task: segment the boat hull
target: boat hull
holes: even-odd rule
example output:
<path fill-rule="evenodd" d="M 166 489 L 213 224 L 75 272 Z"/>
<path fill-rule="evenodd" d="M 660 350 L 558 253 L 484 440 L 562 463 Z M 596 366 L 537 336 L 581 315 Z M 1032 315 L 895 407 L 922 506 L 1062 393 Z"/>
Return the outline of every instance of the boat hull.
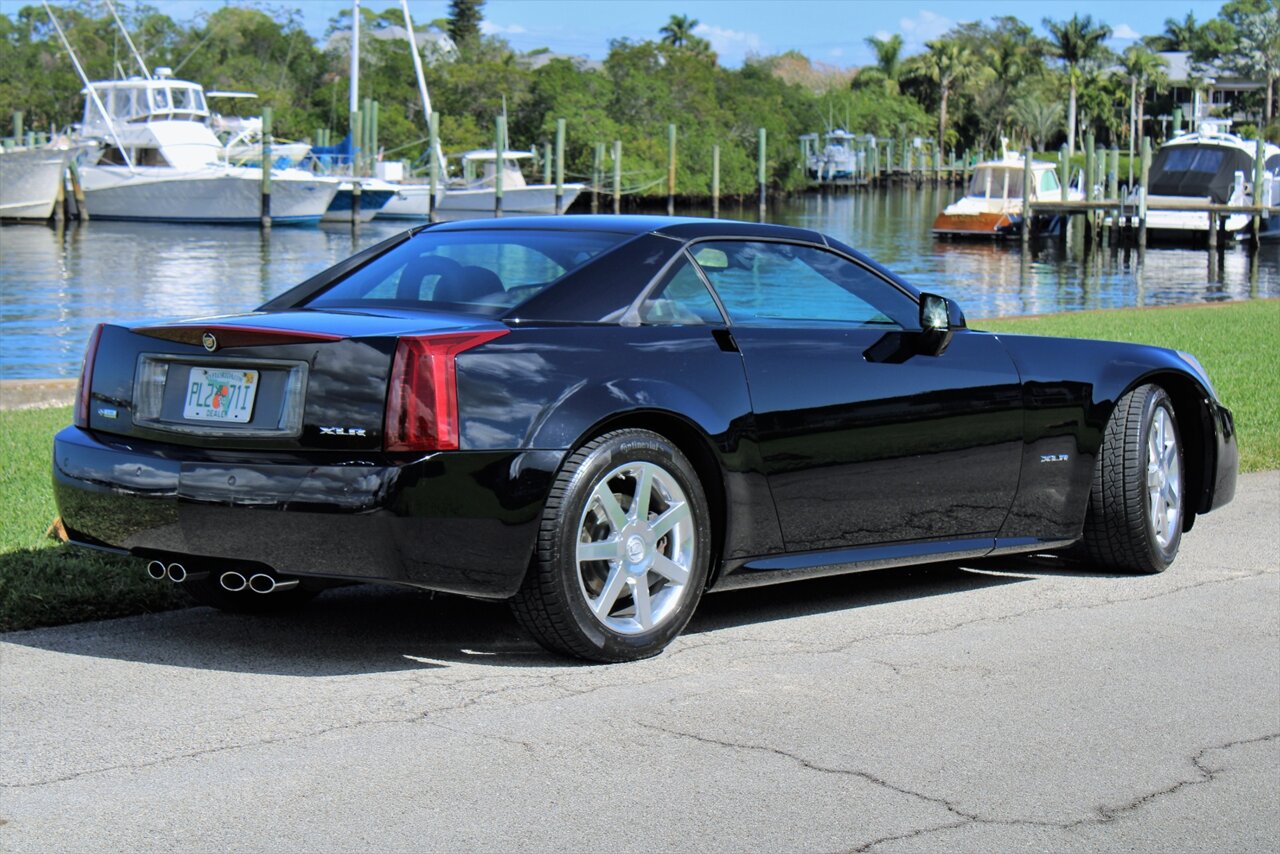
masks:
<path fill-rule="evenodd" d="M 354 195 L 350 186 L 344 186 L 339 189 L 322 218 L 323 222 L 352 222 L 356 215 L 354 209 Z M 395 194 L 394 190 L 362 187 L 358 222 L 370 222 Z"/>
<path fill-rule="evenodd" d="M 0 153 L 0 218 L 44 220 L 52 215 L 59 185 L 63 178 L 66 163 L 71 152 L 67 150 L 35 148 Z"/>
<path fill-rule="evenodd" d="M 396 192 L 376 214 L 376 219 L 427 219 L 430 214 L 430 185 L 409 184 L 400 186 Z"/>
<path fill-rule="evenodd" d="M 121 220 L 235 224 L 261 222 L 261 169 L 212 170 L 194 173 L 171 169 L 143 169 L 132 175 L 125 167 L 88 166 L 81 170 L 86 207 L 93 218 Z M 273 224 L 316 223 L 320 220 L 337 190 L 337 182 L 331 179 L 273 176 L 271 188 L 271 215 Z"/>
<path fill-rule="evenodd" d="M 943 236 L 976 237 L 1003 237 L 1015 232 L 1021 224 L 1021 213 L 989 212 L 954 214 L 944 212 L 937 215 L 932 227 L 933 234 Z"/>
<path fill-rule="evenodd" d="M 522 188 L 503 189 L 503 212 L 510 214 L 555 214 L 555 185 L 530 185 Z M 452 215 L 490 215 L 494 212 L 495 194 L 493 188 L 448 190 L 436 208 L 436 214 L 441 218 L 447 218 Z M 566 212 L 584 187 L 579 184 L 565 184 L 563 188 L 564 194 L 563 208 Z"/>

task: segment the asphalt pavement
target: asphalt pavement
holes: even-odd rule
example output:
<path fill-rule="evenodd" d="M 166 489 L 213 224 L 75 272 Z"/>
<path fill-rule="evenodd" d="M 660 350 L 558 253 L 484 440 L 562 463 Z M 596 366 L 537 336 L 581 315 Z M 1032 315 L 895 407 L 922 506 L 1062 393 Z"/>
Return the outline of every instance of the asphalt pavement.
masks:
<path fill-rule="evenodd" d="M 1156 577 L 1120 577 L 1068 570 L 1053 562 L 1016 558 L 994 567 L 894 570 L 708 596 L 688 632 L 660 658 L 633 664 L 591 667 L 550 657 L 522 636 L 503 606 L 377 587 L 334 590 L 297 615 L 271 618 L 231 616 L 203 608 L 0 636 L 0 850 L 25 851 L 508 851 L 1275 851 L 1280 824 L 1280 472 L 1243 476 L 1234 504 L 1200 519 L 1172 570 Z"/>

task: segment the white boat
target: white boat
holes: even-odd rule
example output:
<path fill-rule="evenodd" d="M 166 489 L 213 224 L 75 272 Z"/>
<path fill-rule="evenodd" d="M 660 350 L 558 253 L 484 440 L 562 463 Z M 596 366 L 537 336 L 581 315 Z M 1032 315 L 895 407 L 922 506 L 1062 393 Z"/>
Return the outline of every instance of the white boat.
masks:
<path fill-rule="evenodd" d="M 94 218 L 215 223 L 255 223 L 260 221 L 262 166 L 237 166 L 227 161 L 225 149 L 207 124 L 209 114 L 201 85 L 168 77 L 165 69 L 158 69 L 156 77 L 88 83 L 81 137 L 99 142 L 102 147 L 80 167 L 87 209 Z M 271 169 L 271 216 L 273 223 L 318 223 L 338 191 L 338 181 L 293 168 Z"/>
<path fill-rule="evenodd" d="M 933 234 L 941 236 L 998 237 L 1018 234 L 1022 223 L 1025 158 L 1016 152 L 1006 152 L 1003 159 L 984 162 L 976 166 L 964 196 L 937 215 L 932 227 Z M 1032 200 L 1061 201 L 1062 186 L 1054 163 L 1032 160 Z M 1037 218 L 1037 230 L 1047 234 L 1060 225 L 1057 217 Z M 1069 186 L 1067 200 L 1081 200 L 1085 196 L 1081 190 Z"/>
<path fill-rule="evenodd" d="M 851 145 L 858 137 L 838 127 L 825 135 L 826 143 L 821 152 L 816 149 L 817 138 L 815 134 L 801 137 L 812 141 L 815 150 L 808 156 L 807 171 L 810 177 L 818 181 L 848 179 L 853 177 L 858 170 L 859 158 L 864 155 Z"/>
<path fill-rule="evenodd" d="M 361 222 L 371 221 L 397 192 L 397 185 L 372 177 L 340 178 L 339 189 L 321 219 L 325 222 L 352 222 L 354 217 Z M 358 216 L 355 211 L 355 197 L 354 190 L 355 183 L 359 183 L 361 191 Z"/>
<path fill-rule="evenodd" d="M 442 219 L 461 218 L 493 214 L 495 207 L 496 164 L 497 158 L 495 149 L 483 149 L 466 152 L 462 157 L 464 178 L 450 183 L 435 209 L 437 216 Z M 502 153 L 502 212 L 512 214 L 556 214 L 555 184 L 527 184 L 519 166 L 519 161 L 534 157 L 533 152 L 508 150 Z M 563 187 L 562 212 L 567 210 L 585 186 L 577 183 L 565 183 Z"/>
<path fill-rule="evenodd" d="M 1150 239 L 1189 240 L 1208 237 L 1208 215 L 1203 212 L 1162 209 L 1190 204 L 1254 205 L 1256 198 L 1268 206 L 1280 205 L 1280 146 L 1268 142 L 1264 148 L 1264 180 L 1261 188 L 1255 188 L 1256 142 L 1229 133 L 1229 119 L 1199 119 L 1197 131 L 1181 134 L 1162 145 L 1152 162 L 1149 174 L 1147 200 L 1147 231 Z M 1227 216 L 1223 225 L 1229 239 L 1243 239 L 1251 233 L 1252 215 L 1240 213 Z M 1265 240 L 1280 240 L 1280 216 L 1262 218 L 1260 237 Z M 1135 204 L 1140 200 L 1135 194 L 1128 200 Z"/>
<path fill-rule="evenodd" d="M 51 217 L 68 160 L 78 152 L 65 138 L 47 145 L 27 147 L 21 146 L 0 150 L 0 219 L 20 219 L 43 220 Z"/>
<path fill-rule="evenodd" d="M 395 193 L 377 213 L 376 219 L 426 219 L 431 213 L 431 194 L 429 185 L 420 183 L 400 183 L 395 185 Z M 438 189 L 437 195 L 442 195 Z"/>

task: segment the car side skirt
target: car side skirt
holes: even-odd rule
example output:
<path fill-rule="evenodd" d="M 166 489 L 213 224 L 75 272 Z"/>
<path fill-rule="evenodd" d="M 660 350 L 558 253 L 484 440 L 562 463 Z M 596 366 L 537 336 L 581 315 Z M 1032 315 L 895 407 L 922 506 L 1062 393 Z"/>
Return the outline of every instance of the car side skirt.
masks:
<path fill-rule="evenodd" d="M 998 555 L 1046 552 L 1072 545 L 1073 539 L 1043 539 L 1031 537 L 988 537 L 982 537 L 876 545 L 854 548 L 806 552 L 736 561 L 729 564 L 712 589 L 716 591 L 749 588 L 802 579 L 922 564 L 971 560 Z"/>

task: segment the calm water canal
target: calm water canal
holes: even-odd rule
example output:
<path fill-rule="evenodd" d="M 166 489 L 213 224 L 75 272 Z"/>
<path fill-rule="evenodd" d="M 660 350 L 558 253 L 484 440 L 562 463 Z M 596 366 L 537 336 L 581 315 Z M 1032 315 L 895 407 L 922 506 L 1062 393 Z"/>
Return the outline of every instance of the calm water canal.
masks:
<path fill-rule="evenodd" d="M 405 228 L 404 224 L 375 222 L 359 226 L 283 227 L 264 235 L 251 228 L 90 221 L 69 224 L 62 234 L 44 225 L 0 226 L 0 379 L 74 376 L 90 329 L 96 322 L 155 320 L 246 311 L 353 252 Z M 1227 248 L 1215 265 L 1203 249 L 1149 248 L 1143 257 L 1128 249 L 1085 252 L 1079 241 L 1064 247 L 1048 239 L 1025 255 L 1017 242 L 969 243 L 934 241 L 929 231 L 935 213 L 956 197 L 958 190 L 926 188 L 803 197 L 772 208 L 770 220 L 818 229 L 861 249 L 923 288 L 958 299 L 971 318 L 1077 310 L 1280 296 L 1280 247 L 1270 246 L 1255 254 L 1236 246 Z M 722 216 L 755 219 L 754 208 L 725 207 Z"/>

